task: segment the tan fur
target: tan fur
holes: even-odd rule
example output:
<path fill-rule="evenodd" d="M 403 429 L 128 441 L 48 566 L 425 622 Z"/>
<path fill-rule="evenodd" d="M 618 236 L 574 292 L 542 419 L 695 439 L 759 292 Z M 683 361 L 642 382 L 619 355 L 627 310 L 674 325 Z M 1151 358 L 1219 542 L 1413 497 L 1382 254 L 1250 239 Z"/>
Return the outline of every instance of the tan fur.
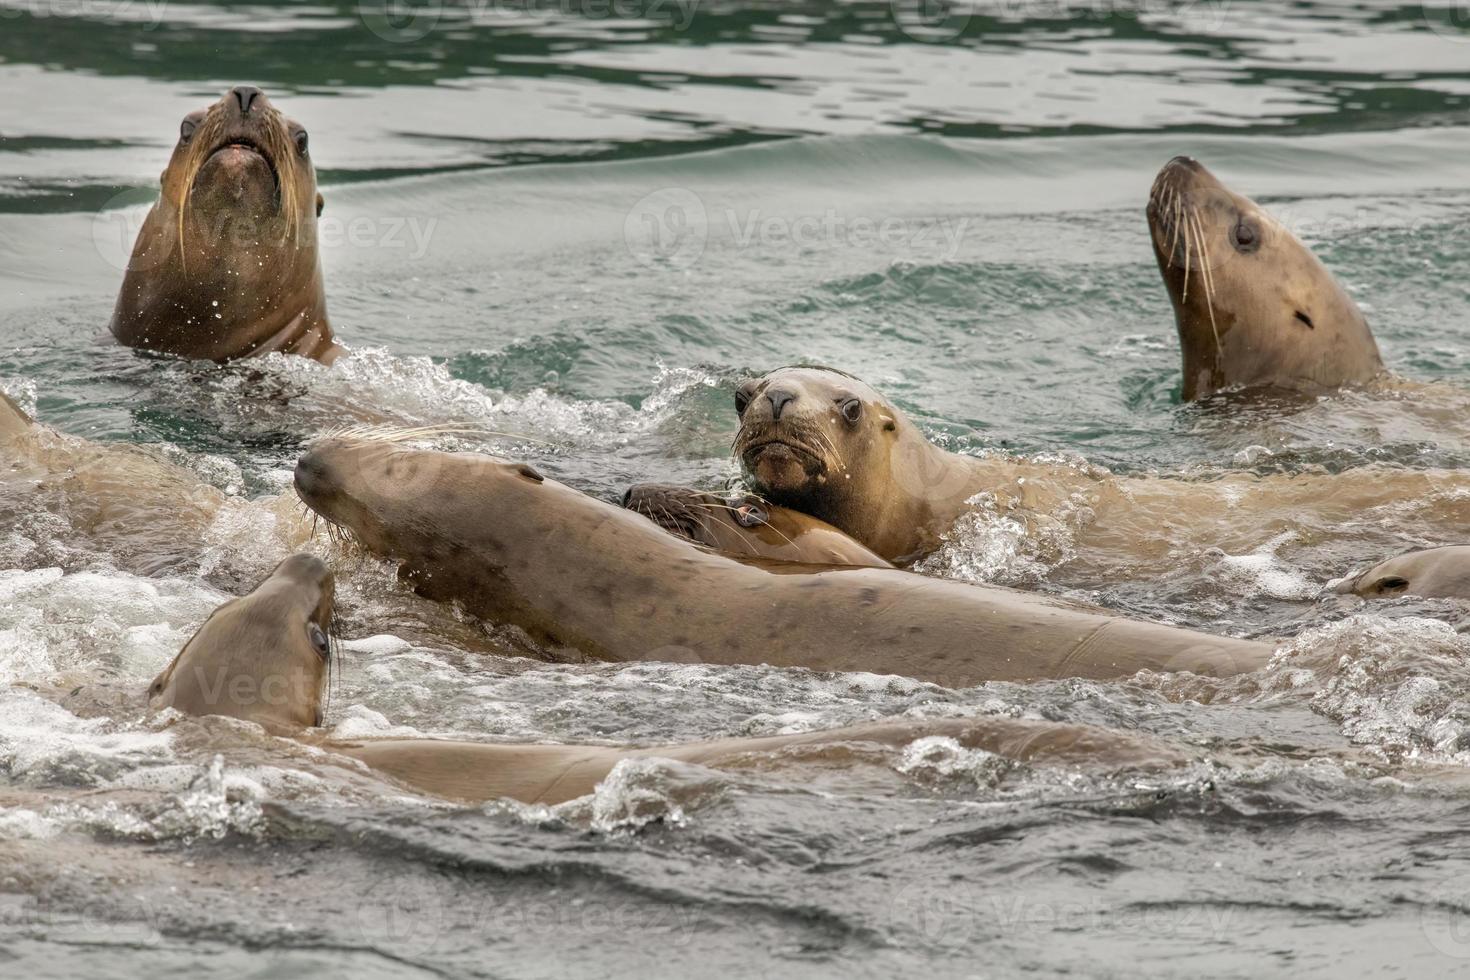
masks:
<path fill-rule="evenodd" d="M 1470 599 L 1470 546 L 1458 545 L 1419 550 L 1387 559 L 1337 583 L 1334 592 L 1354 594 L 1364 598 L 1390 598 L 1407 595 L 1429 598 L 1451 598 Z"/>
<path fill-rule="evenodd" d="M 988 468 L 979 460 L 950 453 L 932 445 L 898 408 L 865 383 L 841 372 L 817 368 L 784 368 L 743 384 L 737 404 L 745 403 L 733 449 L 757 492 L 773 503 L 810 514 L 849 534 L 886 560 L 904 565 L 933 550 L 972 496 L 988 484 Z M 845 418 L 842 407 L 852 399 L 860 405 L 856 422 Z M 773 398 L 783 404 L 778 418 Z"/>
<path fill-rule="evenodd" d="M 330 659 L 329 637 L 333 613 L 334 581 L 330 569 L 316 557 L 300 553 L 284 560 L 252 593 L 218 607 L 174 659 L 149 685 L 149 705 L 155 709 L 168 707 L 190 715 L 221 715 L 254 722 L 273 730 L 292 730 L 321 724 L 321 701 Z"/>
<path fill-rule="evenodd" d="M 1271 656 L 1271 646 L 1126 620 L 1098 610 L 1005 589 L 971 586 L 878 567 L 783 574 L 707 552 L 667 534 L 641 517 L 542 478 L 527 466 L 480 455 L 435 453 L 387 443 L 339 441 L 320 443 L 297 464 L 296 486 L 304 501 L 326 520 L 347 528 L 367 551 L 402 561 L 402 573 L 429 599 L 456 600 L 481 618 L 519 626 L 547 648 L 605 660 L 758 664 L 901 674 L 952 686 L 1053 677 L 1126 677 L 1144 668 L 1226 674 L 1257 669 Z"/>
<path fill-rule="evenodd" d="M 1151 190 L 1147 213 L 1155 255 L 1174 308 L 1183 361 L 1183 399 L 1189 401 L 1235 386 L 1330 387 L 1370 381 L 1385 371 L 1376 343 L 1358 306 L 1314 254 L 1283 225 L 1247 197 L 1234 193 L 1197 161 L 1178 156 L 1160 171 Z"/>
<path fill-rule="evenodd" d="M 258 95 L 249 113 L 243 113 L 232 91 L 215 104 L 187 119 L 198 127 L 178 143 L 162 179 L 162 193 L 139 232 L 110 326 L 121 344 L 194 358 L 222 361 L 275 351 L 300 354 L 329 363 L 343 351 L 334 341 L 327 315 L 317 236 L 319 197 L 310 154 L 299 151 L 294 134 L 303 130 Z M 256 147 L 254 152 L 237 148 L 243 141 Z"/>
<path fill-rule="evenodd" d="M 644 516 L 671 533 L 739 559 L 762 559 L 837 566 L 887 567 L 889 563 L 846 534 L 823 521 L 800 512 L 776 506 L 747 495 L 727 498 L 711 493 L 667 485 L 642 484 L 629 489 L 622 506 Z"/>

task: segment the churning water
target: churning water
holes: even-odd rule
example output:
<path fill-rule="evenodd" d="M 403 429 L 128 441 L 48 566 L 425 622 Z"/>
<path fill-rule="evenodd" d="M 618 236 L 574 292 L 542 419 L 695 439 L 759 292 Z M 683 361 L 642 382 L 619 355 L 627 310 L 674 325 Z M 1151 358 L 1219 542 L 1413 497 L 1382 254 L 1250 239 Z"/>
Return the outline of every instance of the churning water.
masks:
<path fill-rule="evenodd" d="M 4 481 L 0 509 L 0 969 L 10 976 L 786 974 L 1452 975 L 1470 965 L 1470 652 L 1462 603 L 1317 599 L 1327 580 L 1408 547 L 1464 541 L 1465 529 L 1424 517 L 1440 500 L 1417 498 L 1328 524 L 1300 512 L 1174 546 L 1166 566 L 1078 564 L 1064 519 L 1044 537 L 983 509 L 962 523 L 927 572 L 1089 598 L 1141 617 L 1291 642 L 1271 669 L 1223 683 L 1168 676 L 948 690 L 899 678 L 692 665 L 562 666 L 503 656 L 505 636 L 403 592 L 387 567 L 312 539 L 287 486 L 296 455 L 314 434 L 348 421 L 470 425 L 524 437 L 441 440 L 513 453 L 597 496 L 647 481 L 731 483 L 732 390 L 742 377 L 800 360 L 835 365 L 872 381 L 949 448 L 1078 459 L 1121 473 L 1340 472 L 1464 467 L 1470 460 L 1469 344 L 1470 29 L 1462 7 L 1371 2 L 755 2 L 699 0 L 258 3 L 0 0 L 0 386 L 63 434 L 161 455 L 197 477 L 186 515 L 169 503 L 110 523 L 77 495 Z M 213 608 L 302 545 L 334 560 L 348 643 L 326 723 L 331 732 L 642 744 L 809 730 L 889 716 L 1011 715 L 1083 722 L 1171 740 L 1203 761 L 1149 774 L 1019 765 L 936 741 L 860 757 L 802 782 L 652 763 L 619 769 L 594 795 L 562 806 L 451 808 L 321 763 L 306 749 L 215 718 L 165 726 L 145 715 L 139 692 Z M 220 368 L 136 354 L 103 341 L 122 265 L 184 114 L 249 81 L 308 126 L 327 201 L 323 227 L 329 305 L 338 336 L 357 353 L 331 367 L 279 358 Z M 1156 169 L 1187 152 L 1276 213 L 1320 254 L 1366 309 L 1390 367 L 1428 387 L 1283 404 L 1181 406 L 1171 311 L 1149 248 L 1142 207 Z M 138 523 L 179 525 L 167 547 L 132 536 Z"/>

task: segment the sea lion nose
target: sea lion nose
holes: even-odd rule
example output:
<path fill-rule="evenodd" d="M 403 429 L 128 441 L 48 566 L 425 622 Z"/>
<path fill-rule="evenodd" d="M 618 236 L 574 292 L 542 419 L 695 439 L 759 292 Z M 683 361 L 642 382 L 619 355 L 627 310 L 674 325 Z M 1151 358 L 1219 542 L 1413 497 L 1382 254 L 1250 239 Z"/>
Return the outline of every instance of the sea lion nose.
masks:
<path fill-rule="evenodd" d="M 263 96 L 263 92 L 256 86 L 237 86 L 231 90 L 239 106 L 242 115 L 249 115 L 253 105 Z"/>
<path fill-rule="evenodd" d="M 796 398 L 795 394 L 785 390 L 772 388 L 767 393 L 767 398 L 771 405 L 773 418 L 779 420 L 782 414 L 784 407 Z"/>

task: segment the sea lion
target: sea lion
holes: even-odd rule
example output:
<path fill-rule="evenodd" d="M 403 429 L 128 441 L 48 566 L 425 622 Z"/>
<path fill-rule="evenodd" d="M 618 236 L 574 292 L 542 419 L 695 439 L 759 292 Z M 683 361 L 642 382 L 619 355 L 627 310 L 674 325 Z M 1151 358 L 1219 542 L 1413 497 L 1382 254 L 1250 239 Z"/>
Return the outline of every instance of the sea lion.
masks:
<path fill-rule="evenodd" d="M 321 725 L 321 701 L 332 653 L 330 637 L 334 604 L 334 576 L 324 561 L 307 554 L 296 554 L 282 561 L 254 591 L 217 608 L 173 660 L 148 686 L 149 706 L 154 709 L 171 708 L 190 715 L 221 715 L 254 722 L 272 731 L 290 731 Z"/>
<path fill-rule="evenodd" d="M 645 748 L 566 744 L 498 744 L 423 738 L 343 740 L 305 731 L 323 723 L 322 698 L 335 653 L 331 638 L 334 592 L 330 567 L 311 555 L 299 554 L 284 560 L 254 591 L 217 609 L 148 688 L 150 706 L 199 716 L 220 715 L 255 722 L 275 734 L 295 736 L 334 755 L 350 757 L 412 789 L 455 801 L 477 802 L 506 797 L 529 803 L 555 804 L 589 794 L 623 759 L 658 758 L 719 768 L 739 767 L 758 761 L 762 771 L 817 762 L 830 765 L 841 751 L 864 745 L 901 747 L 923 737 L 940 736 L 1017 761 L 1132 769 L 1151 769 L 1188 763 L 1194 757 L 1156 740 L 1082 725 L 1003 717 L 886 721 L 794 735 L 728 739 Z"/>
<path fill-rule="evenodd" d="M 998 481 L 992 463 L 934 447 L 897 407 L 861 380 L 832 368 L 790 367 L 742 383 L 736 390 L 735 405 L 741 424 L 732 448 L 756 491 L 772 503 L 812 515 L 851 536 L 888 561 L 904 565 L 933 550 L 973 496 Z"/>
<path fill-rule="evenodd" d="M 725 498 L 716 494 L 662 484 L 640 484 L 626 491 L 621 506 L 647 517 L 665 530 L 693 542 L 739 558 L 757 558 L 816 564 L 887 567 L 889 563 L 849 536 L 821 520 L 791 509 L 772 505 L 748 494 Z"/>
<path fill-rule="evenodd" d="M 1183 400 L 1193 401 L 1229 387 L 1268 386 L 1291 388 L 1330 387 L 1366 382 L 1385 372 L 1377 344 L 1359 307 L 1315 255 L 1284 226 L 1256 203 L 1230 190 L 1197 160 L 1179 155 L 1162 168 L 1154 181 L 1146 211 L 1155 255 L 1174 309 L 1183 362 Z"/>
<path fill-rule="evenodd" d="M 959 688 L 989 681 L 1068 677 L 1119 678 L 1147 669 L 1218 675 L 1254 670 L 1268 661 L 1272 646 L 1128 620 L 1100 610 L 1007 589 L 967 585 L 885 568 L 814 569 L 802 574 L 737 562 L 678 540 L 639 516 L 545 478 L 529 465 L 486 456 L 414 450 L 392 442 L 328 438 L 299 459 L 294 479 L 299 496 L 322 518 L 349 531 L 367 551 L 401 562 L 400 573 L 426 598 L 458 601 L 482 619 L 517 626 L 554 654 L 615 661 L 682 661 L 804 667 L 815 670 L 890 672 Z"/>
<path fill-rule="evenodd" d="M 1470 599 L 1470 545 L 1455 545 L 1413 551 L 1386 560 L 1337 582 L 1332 591 L 1341 594 L 1354 594 L 1364 598 L 1390 598 L 1407 595 L 1429 598 L 1453 598 Z"/>
<path fill-rule="evenodd" d="M 282 115 L 257 87 L 237 85 L 212 106 L 186 115 L 171 159 L 161 178 L 162 192 L 138 235 L 111 321 L 111 331 L 121 344 L 197 359 L 224 361 L 275 351 L 300 354 L 329 364 L 344 351 L 335 341 L 327 317 L 316 221 L 322 211 L 306 128 Z"/>

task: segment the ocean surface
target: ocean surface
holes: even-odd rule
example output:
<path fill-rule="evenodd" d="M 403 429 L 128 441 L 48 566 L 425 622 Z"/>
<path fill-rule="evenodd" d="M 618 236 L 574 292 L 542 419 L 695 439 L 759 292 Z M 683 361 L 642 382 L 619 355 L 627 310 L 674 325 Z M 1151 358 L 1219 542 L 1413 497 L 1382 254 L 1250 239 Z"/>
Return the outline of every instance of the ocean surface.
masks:
<path fill-rule="evenodd" d="M 563 666 L 507 656 L 504 632 L 406 594 L 387 567 L 310 534 L 288 486 L 295 457 L 318 433 L 360 421 L 466 427 L 438 444 L 508 453 L 608 500 L 636 481 L 733 485 L 734 388 L 744 377 L 795 362 L 835 365 L 878 386 L 949 449 L 1087 461 L 1120 474 L 1408 472 L 1470 465 L 1470 20 L 1462 3 L 1051 0 L 960 3 L 647 0 L 182 3 L 163 0 L 0 0 L 0 388 L 69 437 L 136 446 L 186 467 L 228 500 L 189 554 L 158 568 L 78 522 L 8 494 L 0 543 L 0 975 L 20 977 L 312 976 L 1452 976 L 1470 972 L 1470 607 L 1452 600 L 1364 603 L 1319 592 L 1329 580 L 1407 548 L 1465 541 L 1465 528 L 1425 522 L 1414 498 L 1329 527 L 1293 513 L 1178 552 L 1174 568 L 1078 567 L 1063 528 L 1041 542 L 1016 523 L 982 515 L 958 528 L 929 572 L 1083 598 L 1141 617 L 1287 643 L 1273 668 L 1222 683 L 1172 676 L 948 689 L 892 677 L 693 665 Z M 165 727 L 144 712 L 140 693 L 211 611 L 301 545 L 331 559 L 338 572 L 344 652 L 325 727 L 343 737 L 414 733 L 485 740 L 656 743 L 819 729 L 879 718 L 1005 715 L 1073 721 L 1155 736 L 1199 752 L 1204 762 L 1151 774 L 1021 765 L 958 749 L 895 750 L 793 781 L 656 763 L 621 770 L 592 796 L 558 807 L 450 807 L 369 781 L 343 783 L 300 748 L 216 719 Z M 126 256 L 184 115 L 248 81 L 308 127 L 322 185 L 328 309 L 352 356 L 331 367 L 276 357 L 223 368 L 140 354 L 111 346 L 105 332 Z M 1154 172 L 1185 152 L 1287 221 L 1359 299 L 1404 390 L 1181 405 L 1176 337 L 1142 214 Z"/>

